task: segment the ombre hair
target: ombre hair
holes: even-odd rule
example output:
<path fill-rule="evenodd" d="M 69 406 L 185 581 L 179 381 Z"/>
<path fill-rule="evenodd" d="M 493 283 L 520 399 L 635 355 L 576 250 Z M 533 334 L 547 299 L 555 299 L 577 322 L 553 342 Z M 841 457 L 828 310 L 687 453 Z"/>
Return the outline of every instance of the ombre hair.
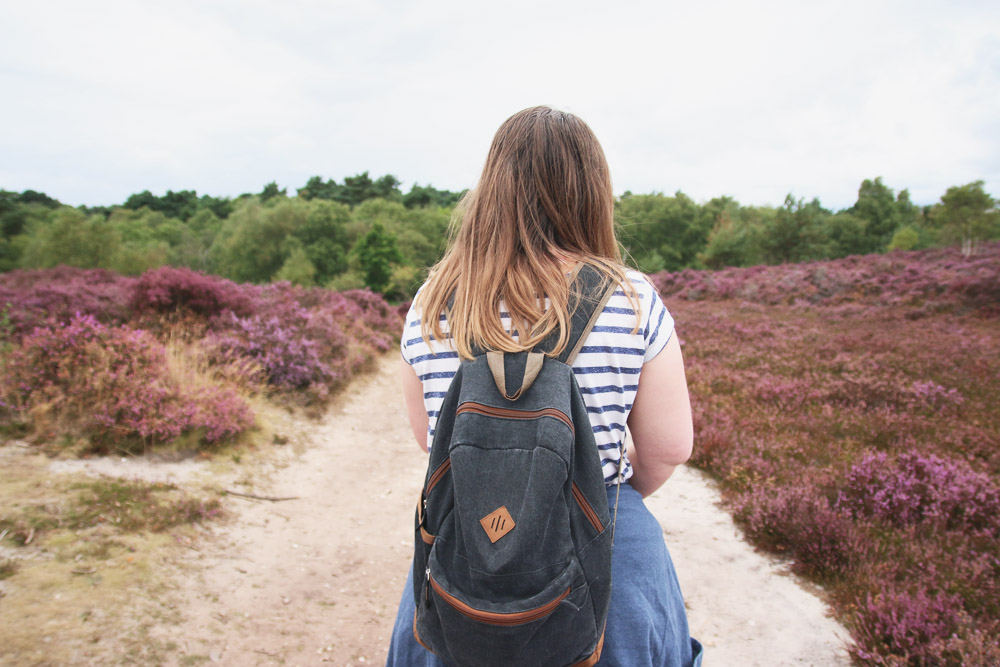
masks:
<path fill-rule="evenodd" d="M 566 346 L 569 329 L 570 285 L 560 260 L 584 262 L 595 266 L 607 279 L 621 283 L 638 313 L 638 297 L 626 275 L 614 228 L 614 198 L 608 166 L 602 149 L 591 129 L 575 115 L 542 106 L 522 110 L 506 120 L 496 132 L 478 183 L 459 203 L 452 221 L 448 250 L 432 271 L 417 299 L 424 339 L 445 340 L 439 316 L 445 314 L 454 346 L 461 358 L 471 358 L 473 346 L 506 352 L 528 350 L 558 330 L 558 342 L 550 354 L 558 355 Z M 505 330 L 500 315 L 501 303 L 511 318 L 511 328 L 518 333 L 517 341 Z"/>

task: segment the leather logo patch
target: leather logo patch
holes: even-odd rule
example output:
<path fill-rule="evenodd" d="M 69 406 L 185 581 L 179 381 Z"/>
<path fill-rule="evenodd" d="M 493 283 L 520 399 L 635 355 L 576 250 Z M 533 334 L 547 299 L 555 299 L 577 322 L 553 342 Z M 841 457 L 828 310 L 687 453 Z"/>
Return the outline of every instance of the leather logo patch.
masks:
<path fill-rule="evenodd" d="M 502 506 L 481 519 L 480 522 L 484 530 L 492 543 L 495 543 L 501 538 L 510 532 L 515 527 L 515 523 L 505 506 Z"/>

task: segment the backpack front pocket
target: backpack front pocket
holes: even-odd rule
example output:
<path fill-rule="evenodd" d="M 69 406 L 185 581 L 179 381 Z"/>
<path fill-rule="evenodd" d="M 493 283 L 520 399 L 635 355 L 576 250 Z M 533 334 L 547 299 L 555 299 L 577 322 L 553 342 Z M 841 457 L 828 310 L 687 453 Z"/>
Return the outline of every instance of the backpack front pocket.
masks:
<path fill-rule="evenodd" d="M 443 589 L 432 577 L 428 575 L 428 582 L 438 597 L 460 613 L 477 622 L 500 626 L 518 625 L 538 620 L 552 613 L 556 608 L 571 592 L 572 588 L 568 587 L 554 599 L 536 608 L 513 612 L 490 612 L 477 609 L 463 602 Z"/>
<path fill-rule="evenodd" d="M 575 559 L 556 574 L 538 594 L 527 598 L 498 602 L 480 600 L 455 589 L 447 580 L 443 572 L 435 572 L 435 557 L 431 555 L 429 573 L 425 573 L 425 585 L 429 593 L 429 604 L 418 605 L 416 620 L 417 634 L 445 659 L 461 665 L 571 665 L 597 634 L 589 588 L 579 564 Z"/>

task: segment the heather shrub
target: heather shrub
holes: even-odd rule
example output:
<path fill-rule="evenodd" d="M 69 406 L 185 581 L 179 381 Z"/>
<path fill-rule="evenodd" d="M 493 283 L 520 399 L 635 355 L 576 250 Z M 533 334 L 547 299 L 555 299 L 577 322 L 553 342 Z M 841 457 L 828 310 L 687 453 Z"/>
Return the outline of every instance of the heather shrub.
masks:
<path fill-rule="evenodd" d="M 919 586 L 909 590 L 893 586 L 876 594 L 869 594 L 856 602 L 857 613 L 853 623 L 852 633 L 855 643 L 851 648 L 852 656 L 863 665 L 912 665 L 916 666 L 959 665 L 967 664 L 961 655 L 945 655 L 949 639 L 955 637 L 962 611 L 961 600 L 956 596 L 940 591 L 929 591 Z"/>
<path fill-rule="evenodd" d="M 996 321 L 948 300 L 949 277 L 967 262 L 958 256 L 939 264 L 942 285 L 910 303 L 883 299 L 893 281 L 916 279 L 897 254 L 870 270 L 899 274 L 864 284 L 835 306 L 833 297 L 803 306 L 778 299 L 770 306 L 763 298 L 778 293 L 760 275 L 780 267 L 760 267 L 757 301 L 750 302 L 738 286 L 722 286 L 736 297 L 726 300 L 667 299 L 681 335 L 695 426 L 694 463 L 716 475 L 737 521 L 751 542 L 791 559 L 791 568 L 821 583 L 840 617 L 855 629 L 856 661 L 881 665 L 992 664 L 1000 632 L 1000 536 L 997 491 L 1000 486 L 1000 414 L 995 405 L 1000 386 L 1000 337 Z M 929 606 L 911 615 L 909 597 L 921 601 L 921 590 L 929 601 L 940 595 L 950 596 L 955 617 L 952 634 L 921 633 L 911 628 L 948 621 L 947 613 Z M 867 266 L 868 258 L 852 258 L 856 266 Z M 917 310 L 924 312 L 918 322 L 909 317 Z"/>
<path fill-rule="evenodd" d="M 911 451 L 901 454 L 892 461 L 885 453 L 870 454 L 861 458 L 849 471 L 837 501 L 837 506 L 857 517 L 872 517 L 900 526 L 912 525 L 927 522 L 943 529 L 960 529 L 1000 536 L 1000 489 L 987 475 L 973 471 L 966 462 L 947 460 L 933 454 L 926 455 Z"/>
<path fill-rule="evenodd" d="M 363 289 L 340 293 L 318 288 L 305 288 L 285 283 L 275 283 L 262 287 L 256 298 L 257 315 L 242 318 L 230 312 L 212 320 L 214 331 L 206 338 L 205 345 L 215 363 L 231 362 L 239 358 L 253 360 L 260 368 L 265 381 L 276 388 L 286 390 L 305 390 L 307 399 L 320 400 L 372 363 L 376 355 L 389 349 L 398 333 L 401 318 L 381 297 Z"/>
<path fill-rule="evenodd" d="M 184 268 L 162 267 L 130 279 L 102 270 L 85 270 L 62 267 L 37 271 L 17 271 L 0 275 L 0 306 L 9 313 L 4 330 L 13 343 L 37 327 L 59 328 L 77 315 L 91 315 L 104 325 L 128 323 L 131 328 L 153 332 L 161 341 L 182 340 L 206 350 L 217 384 L 256 388 L 264 383 L 290 397 L 300 392 L 306 400 L 324 399 L 360 371 L 370 367 L 377 355 L 394 345 L 402 317 L 378 295 L 366 290 L 352 290 L 343 293 L 278 283 L 261 286 L 241 284 Z M 198 418 L 172 401 L 173 389 L 159 389 L 153 382 L 144 396 L 150 403 L 141 408 L 122 398 L 103 406 L 111 412 L 97 412 L 98 423 L 122 425 L 122 420 L 131 421 L 136 432 L 148 433 L 150 437 L 169 438 L 178 428 L 169 424 Z M 229 432 L 231 428 L 207 429 L 206 433 Z M 228 404 L 233 399 L 219 394 L 218 401 Z M 137 413 L 149 408 L 144 422 Z"/>
<path fill-rule="evenodd" d="M 89 315 L 106 324 L 115 324 L 127 321 L 130 313 L 129 301 L 132 287 L 136 279 L 122 276 L 103 269 L 82 269 L 70 267 L 58 267 L 53 269 L 17 270 L 0 274 L 0 305 L 8 305 L 9 330 L 13 339 L 18 339 L 39 326 L 55 323 L 67 323 L 76 313 Z"/>
<path fill-rule="evenodd" d="M 126 448 L 135 443 L 161 443 L 191 432 L 199 433 L 204 442 L 213 443 L 241 432 L 253 425 L 253 414 L 239 395 L 225 387 L 192 391 L 171 381 L 164 347 L 151 334 L 123 326 L 107 327 L 90 315 L 77 315 L 66 324 L 37 328 L 10 352 L 0 386 L 5 418 L 23 423 L 43 436 L 57 432 L 74 433 L 91 437 L 95 450 L 116 446 Z"/>
<path fill-rule="evenodd" d="M 221 361 L 241 357 L 253 359 L 264 372 L 268 381 L 275 386 L 286 388 L 302 388 L 314 382 L 325 382 L 332 378 L 330 367 L 321 361 L 319 347 L 316 342 L 302 335 L 300 327 L 276 316 L 241 318 L 229 313 L 228 319 L 221 320 L 227 325 L 225 333 L 214 334 L 207 340 L 215 358 Z M 303 311 L 300 316 L 307 319 L 309 315 Z"/>
<path fill-rule="evenodd" d="M 815 490 L 802 487 L 774 486 L 764 482 L 732 501 L 734 518 L 743 528 L 748 537 L 757 543 L 788 555 L 793 559 L 792 568 L 798 572 L 810 574 L 824 580 L 843 575 L 857 568 L 869 554 L 862 531 L 846 516 L 837 512 L 824 497 L 818 496 Z"/>
<path fill-rule="evenodd" d="M 369 342 L 379 351 L 386 351 L 391 347 L 394 336 L 399 335 L 396 331 L 401 324 L 401 316 L 380 296 L 367 290 L 351 290 L 341 293 L 343 297 L 359 308 L 361 317 L 361 322 L 369 335 Z"/>
<path fill-rule="evenodd" d="M 200 273 L 186 268 L 161 267 L 146 272 L 135 282 L 129 305 L 137 312 L 150 310 L 160 313 L 169 314 L 184 310 L 206 317 L 210 317 L 230 312 L 240 316 L 249 316 L 255 312 L 255 298 L 258 288 L 250 285 L 240 285 L 219 277 Z"/>
<path fill-rule="evenodd" d="M 837 260 L 705 271 L 689 269 L 672 273 L 663 271 L 651 277 L 662 295 L 691 301 L 737 299 L 773 305 L 782 304 L 832 305 L 856 301 L 879 305 L 931 307 L 936 310 L 974 309 L 990 317 L 1000 313 L 1000 243 L 985 244 L 977 255 L 965 257 L 955 248 L 894 252 L 884 255 L 852 256 Z"/>

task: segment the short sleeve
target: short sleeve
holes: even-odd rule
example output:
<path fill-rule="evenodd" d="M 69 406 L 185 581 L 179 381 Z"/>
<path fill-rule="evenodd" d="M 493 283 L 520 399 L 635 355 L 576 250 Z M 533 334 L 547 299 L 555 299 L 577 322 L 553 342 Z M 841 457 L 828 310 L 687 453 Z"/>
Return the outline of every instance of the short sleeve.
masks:
<path fill-rule="evenodd" d="M 409 365 L 413 366 L 413 361 L 412 346 L 421 338 L 420 316 L 414 305 L 415 299 L 411 303 L 405 318 L 400 343 L 400 350 L 403 358 Z"/>
<path fill-rule="evenodd" d="M 662 300 L 659 294 L 647 280 L 645 286 L 650 292 L 649 304 L 645 309 L 647 314 L 645 326 L 643 332 L 646 347 L 643 359 L 645 363 L 656 357 L 664 348 L 669 341 L 674 329 L 674 320 Z"/>

